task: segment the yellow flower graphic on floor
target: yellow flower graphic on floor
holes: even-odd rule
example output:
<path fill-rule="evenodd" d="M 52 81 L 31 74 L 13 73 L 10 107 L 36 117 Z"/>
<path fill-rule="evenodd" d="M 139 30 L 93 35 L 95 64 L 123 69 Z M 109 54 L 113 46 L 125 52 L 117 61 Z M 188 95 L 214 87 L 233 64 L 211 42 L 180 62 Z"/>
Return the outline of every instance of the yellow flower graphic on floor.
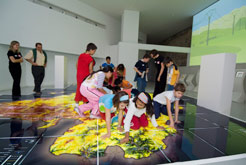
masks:
<path fill-rule="evenodd" d="M 152 126 L 151 122 L 149 122 L 149 126 L 144 129 L 142 128 L 135 131 L 131 130 L 130 135 L 129 142 L 125 144 L 120 144 L 120 140 L 124 138 L 124 133 L 117 131 L 117 123 L 112 124 L 111 133 L 111 137 L 104 140 L 100 137 L 107 132 L 105 121 L 99 119 L 79 118 L 79 115 L 73 110 L 74 106 L 74 94 L 70 95 L 64 95 L 51 98 L 42 98 L 34 100 L 28 100 L 5 103 L 0 103 L 0 115 L 6 117 L 13 117 L 25 120 L 37 121 L 41 120 L 46 122 L 46 125 L 39 126 L 39 129 L 51 127 L 57 125 L 61 119 L 76 119 L 81 121 L 82 123 L 74 126 L 66 131 L 62 136 L 56 138 L 55 142 L 50 147 L 50 153 L 55 155 L 68 154 L 75 154 L 90 158 L 95 158 L 99 153 L 99 156 L 103 156 L 106 149 L 111 146 L 117 146 L 121 147 L 125 154 L 124 155 L 125 158 L 132 158 L 139 159 L 150 156 L 151 154 L 160 149 L 165 149 L 166 145 L 163 143 L 163 139 L 171 134 L 173 134 L 177 131 L 168 127 L 165 123 L 169 117 L 162 115 L 157 121 L 158 124 L 165 127 L 165 130 L 159 130 Z M 89 116 L 89 112 L 87 112 L 87 116 Z"/>

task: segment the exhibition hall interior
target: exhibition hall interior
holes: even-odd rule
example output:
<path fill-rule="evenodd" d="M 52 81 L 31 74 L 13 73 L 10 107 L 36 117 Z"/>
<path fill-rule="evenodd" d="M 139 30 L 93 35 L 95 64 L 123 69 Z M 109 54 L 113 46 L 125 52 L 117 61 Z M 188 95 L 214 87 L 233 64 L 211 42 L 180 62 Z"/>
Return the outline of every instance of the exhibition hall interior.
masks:
<path fill-rule="evenodd" d="M 70 164 L 90 164 L 105 165 L 124 164 L 135 165 L 176 164 L 245 165 L 246 159 L 246 0 L 240 0 L 78 0 L 0 0 L 0 7 L 0 137 L 0 165 L 31 164 Z"/>

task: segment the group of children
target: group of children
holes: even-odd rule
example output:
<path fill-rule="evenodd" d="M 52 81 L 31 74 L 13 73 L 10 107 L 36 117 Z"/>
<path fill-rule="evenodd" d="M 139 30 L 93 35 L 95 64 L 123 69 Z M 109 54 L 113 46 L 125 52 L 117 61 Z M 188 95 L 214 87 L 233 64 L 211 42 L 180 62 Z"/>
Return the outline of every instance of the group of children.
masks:
<path fill-rule="evenodd" d="M 145 54 L 142 59 L 139 60 L 135 65 L 134 69 L 136 73 L 134 81 L 138 82 L 137 83 L 137 88 L 140 92 L 144 92 L 148 80 L 147 75 L 149 71 L 148 62 L 149 62 L 152 57 L 156 66 L 156 70 L 157 70 L 155 83 L 154 96 L 164 91 L 167 83 L 167 90 L 173 90 L 176 83 L 178 83 L 179 77 L 180 74 L 177 66 L 175 65 L 170 57 L 166 57 L 165 60 L 162 56 L 161 57 L 155 49 L 150 52 L 150 56 L 149 54 Z"/>
<path fill-rule="evenodd" d="M 168 91 L 157 94 L 153 99 L 153 103 L 149 93 L 140 90 L 132 89 L 132 86 L 129 82 L 125 80 L 125 69 L 123 64 L 118 65 L 114 70 L 109 64 L 104 66 L 101 70 L 94 72 L 91 71 L 91 66 L 93 66 L 93 61 L 88 57 L 94 54 L 96 50 L 96 46 L 90 47 L 91 43 L 87 45 L 87 53 L 81 54 L 78 61 L 78 68 L 88 67 L 86 74 L 84 73 L 82 78 L 77 79 L 79 91 L 79 94 L 77 89 L 75 100 L 79 97 L 82 98 L 82 96 L 86 99 L 83 104 L 79 106 L 76 103 L 75 110 L 81 117 L 85 117 L 84 112 L 91 111 L 90 118 L 100 118 L 106 121 L 107 133 L 101 137 L 104 139 L 111 137 L 111 126 L 112 120 L 117 114 L 118 121 L 118 125 L 117 129 L 122 132 L 125 131 L 125 138 L 121 140 L 121 143 L 125 143 L 129 141 L 129 134 L 130 128 L 136 130 L 142 127 L 148 127 L 148 118 L 149 118 L 153 126 L 159 129 L 164 129 L 164 127 L 158 126 L 156 119 L 159 118 L 161 113 L 170 117 L 170 127 L 174 128 L 174 124 L 179 122 L 178 118 L 179 108 L 179 100 L 185 91 L 185 86 L 181 83 L 177 83 Z M 145 55 L 142 61 L 136 64 L 135 68 L 134 68 L 137 74 L 135 79 L 146 76 L 147 70 L 143 70 L 149 67 L 144 65 L 147 64 L 150 57 L 149 55 Z M 173 120 L 172 116 L 174 104 L 175 104 L 175 120 Z M 139 82 L 140 86 L 144 86 L 143 82 Z M 170 71 L 175 73 L 175 68 Z M 84 58 L 86 59 L 81 62 L 80 60 Z M 81 75 L 77 74 L 77 78 Z M 82 63 L 83 67 L 79 66 Z"/>

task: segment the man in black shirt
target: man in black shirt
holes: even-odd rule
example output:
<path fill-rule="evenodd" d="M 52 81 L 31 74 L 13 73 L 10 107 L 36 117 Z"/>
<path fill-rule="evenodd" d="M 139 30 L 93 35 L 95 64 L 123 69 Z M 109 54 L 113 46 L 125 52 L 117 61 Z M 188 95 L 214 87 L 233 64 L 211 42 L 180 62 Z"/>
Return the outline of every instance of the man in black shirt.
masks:
<path fill-rule="evenodd" d="M 155 80 L 155 87 L 153 95 L 153 97 L 162 92 L 165 91 L 167 75 L 167 69 L 164 64 L 164 58 L 158 54 L 160 53 L 156 52 L 158 51 L 154 49 L 150 52 L 150 55 L 154 60 L 157 71 L 156 77 Z"/>
<path fill-rule="evenodd" d="M 151 57 L 149 56 L 151 55 L 145 54 L 142 59 L 138 61 L 135 65 L 134 70 L 136 71 L 136 75 L 134 81 L 137 81 L 137 88 L 139 92 L 145 92 L 145 88 L 147 84 L 147 74 L 149 70 L 148 63 Z"/>

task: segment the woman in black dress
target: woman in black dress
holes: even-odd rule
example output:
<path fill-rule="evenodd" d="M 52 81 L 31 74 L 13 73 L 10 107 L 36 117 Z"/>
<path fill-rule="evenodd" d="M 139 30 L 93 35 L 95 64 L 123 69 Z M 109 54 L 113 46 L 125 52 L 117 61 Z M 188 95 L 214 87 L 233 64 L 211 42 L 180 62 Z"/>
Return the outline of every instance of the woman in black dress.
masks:
<path fill-rule="evenodd" d="M 153 97 L 162 92 L 165 91 L 167 75 L 167 69 L 164 64 L 164 58 L 158 54 L 160 53 L 156 52 L 158 51 L 154 49 L 150 53 L 151 56 L 154 60 L 157 71 L 156 77 L 155 80 L 155 88 L 154 90 Z"/>
<path fill-rule="evenodd" d="M 21 54 L 19 50 L 19 42 L 17 41 L 12 41 L 10 45 L 9 50 L 7 54 L 9 61 L 9 70 L 13 79 L 12 96 L 13 99 L 19 99 L 21 97 L 20 82 L 21 78 L 21 74 L 22 72 L 20 63 L 24 62 Z"/>

